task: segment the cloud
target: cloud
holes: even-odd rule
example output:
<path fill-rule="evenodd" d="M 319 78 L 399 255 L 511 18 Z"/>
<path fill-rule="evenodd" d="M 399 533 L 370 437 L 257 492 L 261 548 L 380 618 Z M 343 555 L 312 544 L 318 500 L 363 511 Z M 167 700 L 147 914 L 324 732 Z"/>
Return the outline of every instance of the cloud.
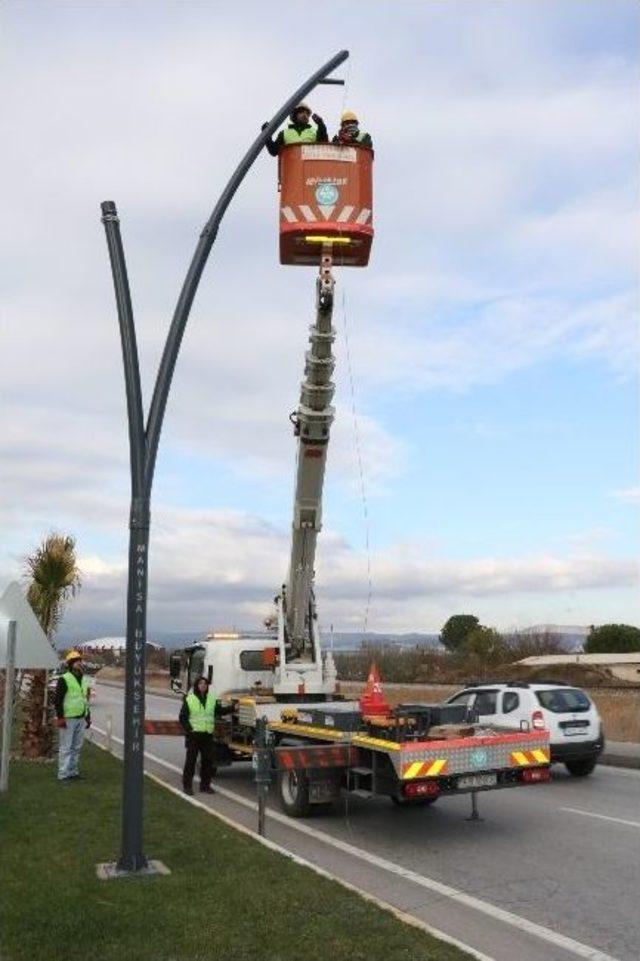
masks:
<path fill-rule="evenodd" d="M 150 554 L 150 630 L 195 630 L 219 626 L 259 627 L 287 573 L 289 546 L 288 532 L 249 513 L 226 511 L 196 511 L 164 507 L 156 510 Z M 379 630 L 430 623 L 432 609 L 463 607 L 492 599 L 499 602 L 506 596 L 531 597 L 535 606 L 548 594 L 562 595 L 634 587 L 638 582 L 638 565 L 634 560 L 609 556 L 581 546 L 565 554 L 551 553 L 509 558 L 481 557 L 461 561 L 432 554 L 416 543 L 402 543 L 371 554 L 373 598 L 368 627 Z M 342 536 L 329 530 L 321 535 L 317 560 L 317 594 L 324 625 L 333 622 L 343 627 L 361 627 L 367 592 L 367 557 L 363 551 L 354 549 Z M 70 607 L 64 627 L 67 632 L 122 631 L 127 574 L 121 557 L 114 561 L 96 554 L 79 558 L 84 575 L 83 590 Z"/>
<path fill-rule="evenodd" d="M 338 291 L 344 291 L 368 492 L 386 495 L 393 511 L 394 485 L 412 457 L 403 422 L 419 423 L 424 392 L 468 391 L 544 363 L 597 364 L 626 377 L 635 364 L 637 288 L 634 254 L 636 79 L 632 57 L 567 41 L 576 20 L 520 3 L 516 15 L 505 5 L 409 5 L 401 11 L 377 7 L 364 25 L 361 12 L 330 4 L 349 33 L 358 34 L 346 94 L 366 118 L 376 141 L 376 238 L 371 270 L 340 274 Z M 83 547 L 102 565 L 123 545 L 128 492 L 124 393 L 113 294 L 98 206 L 107 197 L 118 201 L 130 272 L 147 402 L 176 296 L 204 220 L 238 158 L 297 76 L 328 57 L 326 36 L 306 38 L 304 50 L 293 51 L 285 30 L 290 5 L 276 5 L 266 22 L 258 5 L 219 17 L 212 8 L 162 3 L 143 5 L 49 6 L 43 15 L 15 5 L 5 18 L 11 39 L 1 68 L 3 89 L 12 91 L 3 111 L 4 228 L 0 246 L 5 278 L 2 319 L 10 334 L 3 373 L 5 419 L 1 436 L 5 566 L 15 566 L 18 551 L 52 527 L 82 531 Z M 256 502 L 267 482 L 292 477 L 294 450 L 286 418 L 296 402 L 314 296 L 311 272 L 278 269 L 276 167 L 266 155 L 260 159 L 230 208 L 198 293 L 177 368 L 160 450 L 158 480 L 166 482 L 174 458 L 195 461 L 173 491 L 175 502 L 191 504 L 194 474 L 222 472 L 252 486 Z M 336 404 L 329 468 L 352 512 L 359 494 L 340 306 Z M 259 538 L 246 536 L 255 556 L 237 556 L 239 584 L 265 559 Z M 337 114 L 335 88 L 314 93 L 314 103 L 329 119 Z M 490 573 L 458 569 L 457 591 L 490 581 Z M 403 622 L 414 613 L 391 601 L 389 610 Z M 438 573 L 420 568 L 425 585 Z"/>
<path fill-rule="evenodd" d="M 640 502 L 640 486 L 636 486 L 618 490 L 613 492 L 612 496 L 622 501 L 633 504 Z"/>

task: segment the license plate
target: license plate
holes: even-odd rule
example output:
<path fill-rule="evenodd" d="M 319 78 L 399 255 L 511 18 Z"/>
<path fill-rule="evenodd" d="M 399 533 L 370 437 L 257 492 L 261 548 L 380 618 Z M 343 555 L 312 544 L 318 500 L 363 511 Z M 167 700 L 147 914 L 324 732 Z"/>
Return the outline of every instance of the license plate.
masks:
<path fill-rule="evenodd" d="M 493 773 L 494 774 L 479 774 L 464 776 L 458 778 L 457 787 L 460 789 L 487 787 L 493 786 L 497 784 L 497 774 Z"/>
<path fill-rule="evenodd" d="M 568 729 L 564 731 L 564 735 L 567 736 L 584 735 L 587 731 L 587 725 L 579 728 L 576 727 Z"/>

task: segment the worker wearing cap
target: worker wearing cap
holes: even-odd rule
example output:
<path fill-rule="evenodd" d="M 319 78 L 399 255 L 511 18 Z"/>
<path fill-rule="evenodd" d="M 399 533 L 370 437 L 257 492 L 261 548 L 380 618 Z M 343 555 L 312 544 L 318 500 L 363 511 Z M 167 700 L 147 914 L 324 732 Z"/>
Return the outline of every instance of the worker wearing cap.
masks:
<path fill-rule="evenodd" d="M 357 144 L 369 148 L 373 147 L 371 136 L 367 133 L 360 129 L 359 121 L 357 115 L 351 110 L 343 112 L 341 119 L 341 124 L 338 134 L 333 137 L 332 144 L 349 145 Z"/>
<path fill-rule="evenodd" d="M 300 144 L 328 143 L 328 135 L 326 126 L 322 118 L 317 114 L 312 112 L 310 107 L 306 103 L 301 103 L 291 111 L 289 125 L 279 132 L 275 140 L 271 139 L 267 141 L 266 146 L 269 153 L 275 157 L 283 145 Z M 268 122 L 262 125 L 263 130 L 268 126 Z"/>
<path fill-rule="evenodd" d="M 195 680 L 192 688 L 184 698 L 178 719 L 186 734 L 186 755 L 183 773 L 183 789 L 186 794 L 193 795 L 193 781 L 197 759 L 200 754 L 200 792 L 212 794 L 216 792 L 210 785 L 214 772 L 215 745 L 214 738 L 215 718 L 232 710 L 222 707 L 211 690 L 207 677 L 201 676 Z"/>
<path fill-rule="evenodd" d="M 85 728 L 89 727 L 91 722 L 89 704 L 89 683 L 82 670 L 82 655 L 76 650 L 70 650 L 66 657 L 67 670 L 59 677 L 55 694 L 56 725 L 59 729 L 59 747 L 58 780 L 66 783 L 84 777 L 79 772 L 79 759 L 83 741 Z"/>

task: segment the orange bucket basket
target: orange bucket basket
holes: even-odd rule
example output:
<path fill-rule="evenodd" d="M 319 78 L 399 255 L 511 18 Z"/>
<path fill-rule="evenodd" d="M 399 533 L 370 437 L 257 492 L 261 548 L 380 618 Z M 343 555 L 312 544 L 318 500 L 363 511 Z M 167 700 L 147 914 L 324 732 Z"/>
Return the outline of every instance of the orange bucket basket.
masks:
<path fill-rule="evenodd" d="M 280 225 L 280 263 L 290 265 L 319 265 L 329 245 L 336 266 L 364 266 L 368 264 L 373 236 L 372 181 L 373 150 L 365 147 L 324 144 L 285 145 L 279 152 Z"/>

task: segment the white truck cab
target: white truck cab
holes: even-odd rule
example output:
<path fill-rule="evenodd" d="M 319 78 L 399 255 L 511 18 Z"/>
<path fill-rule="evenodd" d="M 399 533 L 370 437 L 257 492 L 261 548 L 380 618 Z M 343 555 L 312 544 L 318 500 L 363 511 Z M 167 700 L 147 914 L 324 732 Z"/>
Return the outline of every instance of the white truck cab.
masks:
<path fill-rule="evenodd" d="M 172 654 L 170 659 L 171 685 L 173 690 L 187 693 L 198 676 L 205 676 L 210 681 L 211 689 L 217 698 L 263 689 L 265 694 L 273 694 L 274 680 L 278 674 L 279 643 L 277 635 L 261 632 L 210 632 L 199 642 L 184 649 L 183 653 Z M 327 695 L 334 693 L 336 685 L 335 667 L 330 653 L 325 652 L 321 668 L 323 693 Z M 301 666 L 298 682 L 302 692 L 305 685 L 305 670 L 309 669 L 306 664 Z M 289 674 L 293 669 L 289 665 Z"/>

